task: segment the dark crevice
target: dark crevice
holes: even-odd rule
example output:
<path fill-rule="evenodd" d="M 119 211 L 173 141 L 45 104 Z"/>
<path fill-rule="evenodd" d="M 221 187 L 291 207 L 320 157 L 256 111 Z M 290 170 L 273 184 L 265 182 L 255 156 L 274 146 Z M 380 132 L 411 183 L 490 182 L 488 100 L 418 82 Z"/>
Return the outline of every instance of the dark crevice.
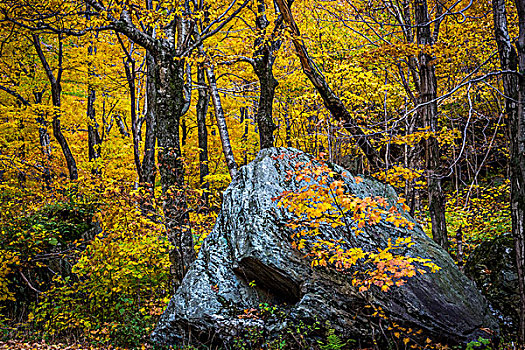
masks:
<path fill-rule="evenodd" d="M 299 302 L 301 297 L 299 284 L 294 281 L 283 272 L 277 268 L 266 265 L 259 260 L 251 257 L 247 257 L 240 260 L 234 270 L 237 275 L 248 282 L 255 281 L 256 286 L 267 292 L 274 297 L 276 301 L 284 302 L 288 304 L 295 304 Z"/>

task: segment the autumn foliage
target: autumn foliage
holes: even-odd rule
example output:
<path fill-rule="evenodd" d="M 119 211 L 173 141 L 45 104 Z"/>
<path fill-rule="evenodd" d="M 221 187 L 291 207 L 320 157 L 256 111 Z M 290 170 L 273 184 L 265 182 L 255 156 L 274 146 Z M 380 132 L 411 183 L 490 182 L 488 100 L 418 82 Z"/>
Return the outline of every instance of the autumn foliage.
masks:
<path fill-rule="evenodd" d="M 440 268 L 423 257 L 409 257 L 400 253 L 414 242 L 408 237 L 389 242 L 386 247 L 369 251 L 353 242 L 363 229 L 384 222 L 411 230 L 414 222 L 406 219 L 406 211 L 431 235 L 437 232 L 436 212 L 441 210 L 449 251 L 461 266 L 478 243 L 510 230 L 509 132 L 490 2 L 482 1 L 321 1 L 299 0 L 286 2 L 298 31 L 293 30 L 273 1 L 180 1 L 8 0 L 0 3 L 0 336 L 44 337 L 50 340 L 79 339 L 95 343 L 137 346 L 145 341 L 176 286 L 175 257 L 184 247 L 194 255 L 213 226 L 235 167 L 251 162 L 261 147 L 261 141 L 303 150 L 324 159 L 298 165 L 286 178 L 299 184 L 297 191 L 282 193 L 275 203 L 296 218 L 288 223 L 294 246 L 317 268 L 328 268 L 353 274 L 353 283 L 363 294 L 372 287 L 386 291 L 409 282 L 413 275 L 436 272 Z M 352 195 L 345 183 L 363 181 L 369 175 L 393 186 L 402 200 Z M 342 241 L 323 240 L 318 231 L 326 226 L 347 233 Z M 513 39 L 519 33 L 513 4 L 509 4 L 509 34 Z M 336 177 L 330 164 L 338 164 L 350 170 L 346 179 Z M 344 119 L 329 104 L 336 96 L 346 113 Z M 270 115 L 261 108 L 263 91 L 271 98 Z M 416 16 L 421 3 L 426 3 L 426 22 Z M 373 163 L 362 141 L 366 139 L 378 161 Z M 298 57 L 297 42 L 308 50 Z M 183 234 L 190 247 L 181 245 Z M 421 32 L 428 27 L 431 38 Z M 177 266 L 182 274 L 189 267 Z"/>
<path fill-rule="evenodd" d="M 286 191 L 274 199 L 279 207 L 287 209 L 293 217 L 287 225 L 292 231 L 293 246 L 312 258 L 311 266 L 330 267 L 340 271 L 354 271 L 353 285 L 359 286 L 359 291 L 364 292 L 374 285 L 387 292 L 392 286 L 400 286 L 417 273 L 435 272 L 440 269 L 428 259 L 417 257 L 408 257 L 400 253 L 396 254 L 396 250 L 413 245 L 410 237 L 398 238 L 393 243 L 390 238 L 386 247 L 371 251 L 366 251 L 356 243 L 356 238 L 362 231 L 365 226 L 372 226 L 382 222 L 390 223 L 395 227 L 405 227 L 413 230 L 414 223 L 403 216 L 403 211 L 408 210 L 403 198 L 394 203 L 383 197 L 360 197 L 348 191 L 345 181 L 352 181 L 357 184 L 363 181 L 361 177 L 353 176 L 346 172 L 338 175 L 325 161 L 296 162 L 295 171 L 289 170 L 285 179 L 299 183 L 296 191 Z M 345 232 L 345 238 L 336 241 L 323 239 L 320 229 L 338 229 Z M 338 179 L 337 176 L 350 177 L 351 179 Z"/>

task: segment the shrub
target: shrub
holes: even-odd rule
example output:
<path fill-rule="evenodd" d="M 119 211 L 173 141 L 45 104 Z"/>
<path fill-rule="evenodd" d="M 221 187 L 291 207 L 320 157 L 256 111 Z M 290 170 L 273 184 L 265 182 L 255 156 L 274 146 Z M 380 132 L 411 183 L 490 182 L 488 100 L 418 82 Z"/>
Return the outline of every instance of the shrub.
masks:
<path fill-rule="evenodd" d="M 106 202 L 95 216 L 101 227 L 101 232 L 91 240 L 72 269 L 73 274 L 70 278 L 57 275 L 52 286 L 30 316 L 30 320 L 49 338 L 74 336 L 96 343 L 112 343 L 120 345 L 134 346 L 144 341 L 169 299 L 169 263 L 168 254 L 170 246 L 162 233 L 162 226 L 142 216 L 132 197 L 110 193 L 106 198 Z"/>

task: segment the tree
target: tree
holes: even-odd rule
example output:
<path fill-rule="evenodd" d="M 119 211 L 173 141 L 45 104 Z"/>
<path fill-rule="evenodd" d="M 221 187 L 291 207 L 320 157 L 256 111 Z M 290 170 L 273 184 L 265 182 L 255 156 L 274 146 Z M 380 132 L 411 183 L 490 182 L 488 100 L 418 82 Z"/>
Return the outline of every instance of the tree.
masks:
<path fill-rule="evenodd" d="M 140 124 L 137 115 L 137 111 L 136 104 L 137 100 L 136 95 L 136 72 L 135 61 L 132 56 L 133 50 L 133 45 L 130 46 L 129 52 L 119 35 L 117 32 L 117 37 L 120 44 L 125 55 L 124 64 L 126 79 L 128 83 L 128 87 L 130 92 L 130 102 L 131 126 L 133 142 L 133 150 L 135 166 L 137 170 L 138 180 L 139 184 L 144 184 L 145 182 L 142 165 L 141 165 L 139 145 L 140 141 Z M 147 147 L 145 151 L 146 154 Z"/>
<path fill-rule="evenodd" d="M 420 47 L 419 62 L 419 99 L 418 103 L 421 107 L 419 109 L 419 114 L 426 127 L 435 134 L 438 130 L 437 86 L 437 82 L 433 60 L 432 56 L 426 52 L 428 46 L 432 46 L 439 33 L 439 28 L 440 18 L 436 19 L 434 33 L 431 32 L 430 19 L 428 12 L 428 5 L 426 0 L 416 0 L 414 5 L 417 42 Z M 440 170 L 441 164 L 439 143 L 436 137 L 432 135 L 426 141 L 426 166 L 428 174 L 428 183 L 429 211 L 431 219 L 432 231 L 432 236 L 435 242 L 448 251 L 449 247 L 445 216 L 445 200 L 443 191 L 441 187 L 441 179 Z M 438 5 L 438 9 L 442 5 Z"/>
<path fill-rule="evenodd" d="M 32 103 L 30 97 L 24 97 L 21 93 L 16 91 L 16 88 L 20 88 L 21 81 L 25 75 L 30 75 L 35 73 L 22 68 L 26 63 L 25 61 L 19 61 L 20 71 L 13 69 L 9 72 L 4 71 L 4 75 L 0 89 L 14 98 L 19 105 L 30 110 L 32 106 L 35 110 L 36 117 L 35 119 L 38 125 L 39 144 L 44 159 L 42 161 L 42 178 L 47 187 L 49 186 L 52 176 L 50 166 L 52 158 L 51 138 L 48 129 L 48 122 L 46 119 L 46 114 L 44 108 L 40 108 L 45 90 L 33 87 L 31 92 L 34 99 L 34 103 Z M 21 30 L 16 30 L 14 23 L 10 28 L 12 43 L 7 40 L 3 41 L 3 50 L 4 52 L 9 50 L 8 44 L 13 44 L 12 52 L 17 49 L 27 54 L 25 58 L 30 57 L 29 52 L 32 51 L 33 46 L 30 42 L 25 45 L 13 45 L 17 40 L 22 40 L 24 34 Z M 8 65 L 10 65 L 9 61 L 6 56 L 4 62 Z M 21 74 L 23 72 L 26 74 Z"/>
<path fill-rule="evenodd" d="M 294 20 L 291 10 L 291 3 L 287 3 L 282 0 L 276 0 L 284 20 L 290 29 L 293 36 L 292 40 L 301 64 L 304 73 L 308 78 L 321 96 L 326 107 L 335 119 L 343 122 L 344 127 L 356 138 L 356 142 L 363 152 L 374 169 L 380 168 L 383 162 L 377 151 L 373 146 L 364 132 L 357 124 L 339 97 L 336 96 L 315 64 L 309 55 L 307 50 L 304 44 L 300 38 L 300 31 Z"/>
<path fill-rule="evenodd" d="M 191 99 L 190 91 L 186 86 L 192 82 L 186 70 L 186 60 L 194 49 L 202 45 L 202 41 L 219 31 L 246 6 L 247 0 L 230 13 L 227 9 L 221 16 L 214 20 L 200 33 L 200 37 L 196 40 L 194 35 L 194 23 L 191 17 L 190 3 L 186 2 L 178 8 L 164 7 L 160 6 L 154 11 L 145 11 L 155 16 L 163 16 L 161 11 L 166 11 L 169 19 L 163 28 L 163 35 L 156 38 L 152 37 L 148 32 L 137 27 L 132 18 L 134 11 L 131 7 L 106 7 L 100 3 L 92 0 L 85 0 L 97 13 L 98 17 L 102 17 L 108 26 L 127 37 L 135 43 L 143 47 L 151 56 L 154 62 L 154 84 L 155 90 L 154 111 L 156 122 L 159 167 L 162 187 L 164 216 L 169 239 L 176 248 L 171 252 L 171 258 L 174 287 L 178 286 L 194 258 L 193 240 L 189 226 L 189 218 L 184 191 L 184 173 L 179 134 L 180 119 L 188 109 Z M 120 17 L 114 17 L 111 13 L 118 13 Z M 141 23 L 144 27 L 153 23 Z M 181 15 L 176 14 L 177 9 Z"/>
<path fill-rule="evenodd" d="M 525 344 L 525 216 L 525 90 L 525 82 L 523 78 L 525 71 L 525 0 L 515 0 L 518 17 L 519 29 L 519 35 L 515 45 L 511 40 L 508 27 L 506 4 L 504 0 L 494 0 L 493 5 L 493 13 L 495 37 L 498 47 L 501 68 L 504 72 L 502 77 L 504 92 L 506 97 L 505 105 L 510 133 L 510 163 L 511 201 L 512 233 L 515 245 L 520 301 L 518 337 L 521 345 Z"/>
<path fill-rule="evenodd" d="M 209 185 L 205 179 L 208 174 L 209 176 L 208 157 L 208 132 L 206 124 L 206 117 L 208 110 L 210 100 L 209 91 L 206 87 L 205 74 L 205 68 L 202 66 L 197 66 L 198 100 L 196 106 L 196 111 L 198 134 L 199 160 L 199 182 L 203 189 L 207 191 L 209 189 Z M 204 192 L 203 197 L 206 205 L 207 204 L 208 192 Z"/>
<path fill-rule="evenodd" d="M 156 123 L 154 103 L 156 94 L 155 87 L 155 78 L 154 74 L 155 70 L 155 62 L 150 52 L 146 52 L 146 91 L 145 95 L 146 97 L 145 105 L 146 115 L 145 119 L 146 125 L 144 148 L 144 152 L 142 164 L 142 174 L 146 188 L 153 189 L 155 184 L 156 172 L 155 158 L 156 150 Z"/>
<path fill-rule="evenodd" d="M 282 42 L 279 37 L 279 33 L 282 28 L 282 18 L 280 15 L 275 22 L 273 31 L 268 41 L 266 38 L 269 22 L 266 15 L 266 5 L 265 0 L 258 0 L 257 7 L 256 28 L 258 35 L 254 44 L 255 48 L 252 59 L 249 61 L 253 68 L 259 80 L 260 90 L 259 98 L 256 116 L 256 120 L 259 128 L 260 144 L 261 149 L 272 147 L 274 146 L 274 132 L 277 127 L 273 121 L 273 104 L 275 93 L 278 83 L 273 74 L 273 66 L 275 62 L 277 52 L 280 48 Z"/>
<path fill-rule="evenodd" d="M 101 156 L 101 144 L 102 142 L 99 131 L 99 125 L 96 118 L 95 102 L 96 98 L 96 90 L 89 81 L 88 86 L 87 113 L 88 121 L 88 156 L 90 162 L 95 161 Z M 88 47 L 88 56 L 94 56 L 96 49 L 94 41 L 97 37 L 96 32 Z M 88 62 L 88 80 L 92 80 L 95 74 L 92 66 L 94 62 Z M 92 173 L 95 174 L 100 174 L 99 168 L 93 166 Z"/>
<path fill-rule="evenodd" d="M 227 126 L 223 108 L 222 105 L 220 96 L 218 91 L 216 79 L 213 66 L 206 67 L 206 73 L 208 80 L 209 88 L 209 92 L 215 111 L 216 119 L 224 155 L 229 172 L 232 179 L 237 175 L 238 167 L 234 157 Z"/>
<path fill-rule="evenodd" d="M 146 51 L 146 76 L 145 107 L 146 115 L 145 119 L 146 125 L 144 148 L 144 153 L 141 171 L 144 183 L 152 198 L 154 194 L 154 190 L 156 174 L 155 159 L 156 136 L 155 95 L 155 61 L 150 51 Z M 147 10 L 152 11 L 153 9 L 153 4 L 152 0 L 149 0 L 145 2 Z M 148 35 L 152 36 L 154 32 L 154 28 L 147 28 Z"/>
<path fill-rule="evenodd" d="M 54 107 L 52 123 L 53 134 L 59 143 L 66 161 L 69 173 L 70 179 L 74 180 L 78 178 L 78 171 L 75 159 L 71 151 L 67 140 L 63 134 L 61 128 L 60 118 L 61 98 L 62 89 L 61 82 L 63 70 L 62 64 L 63 58 L 63 47 L 62 36 L 58 34 L 58 63 L 57 74 L 55 75 L 45 56 L 41 46 L 40 36 L 36 33 L 32 33 L 32 41 L 45 72 L 51 86 L 51 92 L 53 104 Z"/>

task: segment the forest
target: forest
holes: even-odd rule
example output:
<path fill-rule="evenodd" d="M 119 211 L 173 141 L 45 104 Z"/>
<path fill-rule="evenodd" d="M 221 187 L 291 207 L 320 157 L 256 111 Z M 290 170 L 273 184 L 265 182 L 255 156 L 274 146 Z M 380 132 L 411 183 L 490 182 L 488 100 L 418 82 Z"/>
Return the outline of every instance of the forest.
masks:
<path fill-rule="evenodd" d="M 53 348 L 86 349 L 132 348 L 217 349 L 479 349 L 521 349 L 525 344 L 525 39 L 525 0 L 0 0 L 0 349 Z M 235 336 L 228 338 L 219 321 L 210 322 L 216 336 L 204 339 L 204 321 L 175 326 L 168 314 L 181 315 L 193 305 L 205 309 L 208 292 L 198 288 L 207 277 L 212 299 L 234 284 L 249 301 L 230 313 L 236 323 Z M 326 297 L 334 295 L 333 304 L 355 303 L 356 315 L 300 318 L 296 307 L 313 295 Z M 219 250 L 223 239 L 233 252 L 252 238 L 248 252 L 261 248 L 261 262 L 247 255 L 209 255 Z M 429 291 L 440 278 L 450 284 L 434 302 L 414 285 L 425 282 Z M 480 319 L 475 332 L 453 330 Z M 337 279 L 346 281 L 324 294 L 318 291 Z M 418 305 L 428 305 L 428 316 L 414 316 Z M 278 186 L 266 202 L 260 199 L 270 185 Z M 237 277 L 214 280 L 225 268 Z M 309 290 L 311 280 L 333 281 Z M 348 325 L 352 319 L 362 321 L 359 332 Z M 269 236 L 275 224 L 285 236 Z M 201 272 L 204 262 L 219 269 Z M 440 320 L 450 316 L 456 326 Z M 279 318 L 279 328 L 267 326 Z M 183 327 L 180 339 L 172 334 Z M 264 237 L 269 244 L 258 246 Z"/>

